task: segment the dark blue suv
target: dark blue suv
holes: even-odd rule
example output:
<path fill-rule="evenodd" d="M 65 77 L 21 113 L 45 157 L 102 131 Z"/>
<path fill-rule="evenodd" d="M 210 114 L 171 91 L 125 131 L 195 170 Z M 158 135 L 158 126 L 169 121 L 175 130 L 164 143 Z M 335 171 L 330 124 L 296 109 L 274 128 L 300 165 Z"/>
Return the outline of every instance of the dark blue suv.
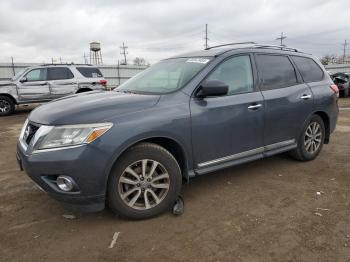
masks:
<path fill-rule="evenodd" d="M 37 184 L 54 198 L 63 202 L 70 208 L 89 211 L 102 210 L 107 203 L 114 212 L 128 218 L 138 219 L 152 217 L 172 207 L 181 190 L 182 183 L 192 177 L 212 172 L 224 168 L 288 151 L 298 160 L 306 161 L 314 159 L 320 152 L 323 145 L 328 143 L 332 132 L 335 128 L 338 114 L 338 90 L 320 63 L 310 55 L 291 48 L 260 45 L 249 43 L 204 50 L 182 55 L 161 61 L 128 81 L 112 92 L 97 91 L 74 95 L 41 106 L 32 111 L 23 127 L 17 147 L 17 157 L 20 165 Z"/>

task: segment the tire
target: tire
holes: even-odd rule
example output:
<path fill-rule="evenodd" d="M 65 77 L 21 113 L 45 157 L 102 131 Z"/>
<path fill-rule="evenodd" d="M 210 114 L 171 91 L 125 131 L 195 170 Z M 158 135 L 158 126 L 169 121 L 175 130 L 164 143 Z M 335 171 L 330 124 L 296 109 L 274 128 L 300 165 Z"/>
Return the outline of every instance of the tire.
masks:
<path fill-rule="evenodd" d="M 315 159 L 319 154 L 322 149 L 324 143 L 325 137 L 325 130 L 324 123 L 321 117 L 317 115 L 313 115 L 304 127 L 302 132 L 298 140 L 298 144 L 297 148 L 291 151 L 291 155 L 296 159 L 302 161 L 309 161 Z"/>
<path fill-rule="evenodd" d="M 343 95 L 344 93 L 343 97 L 345 98 L 349 96 L 349 88 L 345 88 L 344 91 L 344 92 Z"/>
<path fill-rule="evenodd" d="M 0 96 L 0 116 L 7 116 L 13 114 L 13 113 L 15 109 L 15 104 L 12 99 L 6 96 Z"/>
<path fill-rule="evenodd" d="M 174 156 L 161 146 L 150 143 L 141 143 L 127 150 L 117 161 L 109 176 L 107 197 L 109 206 L 112 211 L 122 217 L 132 219 L 147 219 L 158 215 L 172 208 L 181 191 L 182 177 L 180 168 Z M 145 174 L 142 170 L 146 170 Z"/>

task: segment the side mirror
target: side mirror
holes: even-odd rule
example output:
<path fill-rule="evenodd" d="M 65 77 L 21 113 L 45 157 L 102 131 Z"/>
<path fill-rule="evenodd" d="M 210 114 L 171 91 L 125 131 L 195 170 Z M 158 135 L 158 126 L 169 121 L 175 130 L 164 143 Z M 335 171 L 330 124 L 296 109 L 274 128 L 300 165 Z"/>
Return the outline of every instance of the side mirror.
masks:
<path fill-rule="evenodd" d="M 201 85 L 199 91 L 198 91 L 196 96 L 200 98 L 203 98 L 213 96 L 223 96 L 227 95 L 229 86 L 225 83 L 221 81 L 217 80 L 205 80 Z"/>
<path fill-rule="evenodd" d="M 26 77 L 23 77 L 19 80 L 21 83 L 26 82 L 27 82 L 27 78 Z"/>

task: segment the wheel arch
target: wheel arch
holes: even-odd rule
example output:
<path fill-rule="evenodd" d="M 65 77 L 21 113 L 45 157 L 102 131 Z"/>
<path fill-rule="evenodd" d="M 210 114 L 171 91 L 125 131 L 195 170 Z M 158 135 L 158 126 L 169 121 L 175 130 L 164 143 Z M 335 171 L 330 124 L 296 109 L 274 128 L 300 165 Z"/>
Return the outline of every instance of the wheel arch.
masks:
<path fill-rule="evenodd" d="M 12 95 L 5 93 L 0 93 L 0 96 L 4 96 L 10 98 L 13 102 L 15 105 L 19 105 L 18 104 L 16 100 Z"/>
<path fill-rule="evenodd" d="M 109 177 L 110 173 L 113 169 L 113 168 L 117 163 L 119 158 L 130 148 L 138 144 L 143 143 L 153 143 L 163 147 L 172 154 L 180 166 L 182 177 L 185 181 L 189 181 L 189 172 L 188 157 L 183 145 L 177 140 L 173 138 L 165 136 L 151 136 L 153 137 L 148 137 L 136 140 L 129 143 L 125 146 L 123 148 L 117 156 L 115 156 L 107 172 Z M 107 179 L 106 183 L 109 180 Z"/>
<path fill-rule="evenodd" d="M 317 111 L 312 114 L 314 115 L 318 115 L 323 121 L 325 129 L 325 139 L 324 143 L 327 144 L 329 143 L 330 135 L 330 120 L 329 116 L 326 112 L 322 111 Z"/>

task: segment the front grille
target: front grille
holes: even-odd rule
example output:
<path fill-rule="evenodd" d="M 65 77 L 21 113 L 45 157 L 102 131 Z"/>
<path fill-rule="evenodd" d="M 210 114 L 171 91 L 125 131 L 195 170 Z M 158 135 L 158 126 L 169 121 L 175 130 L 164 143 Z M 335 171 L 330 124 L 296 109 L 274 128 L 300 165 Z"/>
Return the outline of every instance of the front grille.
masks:
<path fill-rule="evenodd" d="M 23 140 L 29 145 L 32 139 L 39 128 L 41 126 L 36 125 L 32 123 L 28 123 L 28 124 L 25 130 Z"/>

